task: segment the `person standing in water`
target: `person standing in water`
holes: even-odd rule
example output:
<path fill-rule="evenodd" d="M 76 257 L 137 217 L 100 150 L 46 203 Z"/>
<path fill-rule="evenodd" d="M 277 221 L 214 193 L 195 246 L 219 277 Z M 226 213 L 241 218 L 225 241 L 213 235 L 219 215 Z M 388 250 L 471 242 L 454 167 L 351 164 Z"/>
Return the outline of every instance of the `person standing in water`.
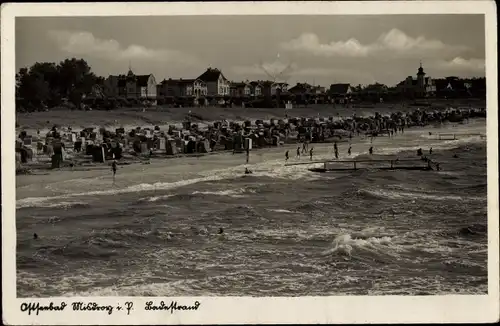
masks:
<path fill-rule="evenodd" d="M 285 161 L 288 161 L 289 157 L 289 151 L 287 150 L 285 154 Z"/>
<path fill-rule="evenodd" d="M 351 148 L 353 147 L 349 146 L 348 150 L 348 154 L 350 157 L 351 153 Z"/>
<path fill-rule="evenodd" d="M 369 150 L 369 154 L 372 155 L 373 153 L 373 147 L 370 147 Z"/>
<path fill-rule="evenodd" d="M 300 145 L 297 149 L 296 154 L 297 158 L 299 158 L 299 160 L 301 155 L 300 150 Z"/>
<path fill-rule="evenodd" d="M 310 159 L 312 162 L 313 154 L 314 147 L 312 147 L 309 152 L 310 152 Z"/>
<path fill-rule="evenodd" d="M 334 150 L 335 158 L 338 159 L 338 147 L 336 141 L 334 144 Z"/>
<path fill-rule="evenodd" d="M 112 165 L 113 180 L 113 184 L 115 180 L 115 177 L 117 169 L 117 165 L 116 160 L 113 160 Z"/>
<path fill-rule="evenodd" d="M 429 153 L 431 156 L 432 152 L 432 146 L 429 150 Z"/>

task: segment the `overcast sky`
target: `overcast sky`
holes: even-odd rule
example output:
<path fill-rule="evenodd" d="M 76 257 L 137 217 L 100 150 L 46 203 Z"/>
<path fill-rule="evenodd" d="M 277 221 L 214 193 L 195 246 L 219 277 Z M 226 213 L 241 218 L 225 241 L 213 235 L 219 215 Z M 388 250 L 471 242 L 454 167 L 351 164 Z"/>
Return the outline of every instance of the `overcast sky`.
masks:
<path fill-rule="evenodd" d="M 421 60 L 426 74 L 431 77 L 456 76 L 485 76 L 485 48 L 484 15 L 399 15 L 347 16 L 282 16 L 182 16 L 140 17 L 16 18 L 16 68 L 26 67 L 37 61 L 58 62 L 66 58 L 76 57 L 85 59 L 96 74 L 106 77 L 110 74 L 126 73 L 130 63 L 135 74 L 154 74 L 158 83 L 165 78 L 195 78 L 209 66 L 221 69 L 227 78 L 234 81 L 268 79 L 265 70 L 272 75 L 278 75 L 286 66 L 290 67 L 280 76 L 290 83 L 307 82 L 327 86 L 333 83 L 369 84 L 376 81 L 393 85 L 410 75 L 415 75 Z"/>

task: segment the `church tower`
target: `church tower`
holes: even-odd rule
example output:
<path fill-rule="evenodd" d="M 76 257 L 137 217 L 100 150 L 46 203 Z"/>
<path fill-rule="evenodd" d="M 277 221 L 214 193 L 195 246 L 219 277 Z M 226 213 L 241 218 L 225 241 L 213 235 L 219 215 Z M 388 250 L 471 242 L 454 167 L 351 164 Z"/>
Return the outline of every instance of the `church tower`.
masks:
<path fill-rule="evenodd" d="M 132 70 L 131 64 L 129 60 L 129 68 L 127 76 L 128 79 L 133 79 L 135 76 Z"/>
<path fill-rule="evenodd" d="M 417 84 L 421 92 L 425 91 L 425 75 L 426 75 L 422 67 L 422 63 L 420 61 L 420 66 L 418 70 L 417 77 Z"/>

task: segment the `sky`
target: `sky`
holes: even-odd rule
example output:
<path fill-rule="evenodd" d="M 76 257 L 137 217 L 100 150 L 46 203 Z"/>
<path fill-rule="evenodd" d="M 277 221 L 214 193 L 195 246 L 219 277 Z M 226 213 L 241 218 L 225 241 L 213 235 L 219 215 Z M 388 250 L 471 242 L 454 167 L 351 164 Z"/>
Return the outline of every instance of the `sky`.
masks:
<path fill-rule="evenodd" d="M 308 15 L 250 16 L 212 16 L 77 17 L 28 17 L 16 18 L 16 69 L 29 66 L 36 62 L 57 62 L 72 57 L 86 59 L 95 74 L 105 77 L 109 75 L 126 74 L 130 66 L 136 75 L 153 73 L 158 83 L 165 78 L 196 78 L 209 67 L 219 68 L 228 79 L 234 81 L 275 79 L 293 84 L 303 82 L 327 87 L 333 83 L 367 84 L 378 82 L 392 86 L 410 75 L 415 76 L 421 61 L 426 75 L 435 78 L 449 76 L 472 77 L 485 75 L 485 35 L 483 15 L 334 15 L 312 16 Z"/>

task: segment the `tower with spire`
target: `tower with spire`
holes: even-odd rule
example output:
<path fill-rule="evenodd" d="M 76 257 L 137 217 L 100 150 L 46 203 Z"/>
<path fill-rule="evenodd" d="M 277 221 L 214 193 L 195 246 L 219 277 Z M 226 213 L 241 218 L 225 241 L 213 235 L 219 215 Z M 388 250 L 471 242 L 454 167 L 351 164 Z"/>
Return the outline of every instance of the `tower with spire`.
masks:
<path fill-rule="evenodd" d="M 420 91 L 423 92 L 425 91 L 425 73 L 422 66 L 422 62 L 420 60 L 420 66 L 417 73 L 417 84 L 419 88 Z"/>

